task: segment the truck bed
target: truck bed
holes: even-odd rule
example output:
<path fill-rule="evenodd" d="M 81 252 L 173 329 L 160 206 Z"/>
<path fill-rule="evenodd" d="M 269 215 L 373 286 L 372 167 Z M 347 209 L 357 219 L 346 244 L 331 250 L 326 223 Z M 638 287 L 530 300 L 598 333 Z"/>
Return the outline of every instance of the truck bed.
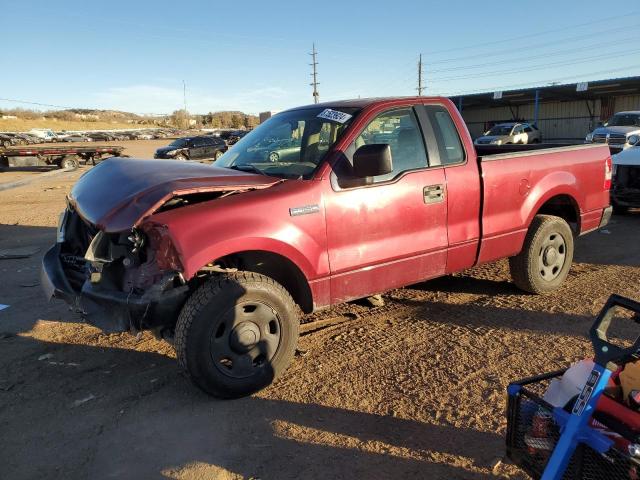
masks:
<path fill-rule="evenodd" d="M 605 180 L 605 161 L 611 157 L 607 146 L 590 144 L 547 148 L 541 147 L 517 152 L 499 153 L 480 157 L 478 162 L 482 180 L 482 213 L 481 217 L 482 241 L 477 263 L 484 263 L 520 252 L 533 215 L 540 211 L 542 205 L 549 205 L 549 211 L 543 213 L 556 214 L 560 211 L 567 213 L 572 220 L 571 225 L 576 234 L 583 234 L 598 228 L 601 218 L 603 205 L 608 205 L 608 191 L 603 188 Z M 561 195 L 555 185 L 568 185 Z"/>

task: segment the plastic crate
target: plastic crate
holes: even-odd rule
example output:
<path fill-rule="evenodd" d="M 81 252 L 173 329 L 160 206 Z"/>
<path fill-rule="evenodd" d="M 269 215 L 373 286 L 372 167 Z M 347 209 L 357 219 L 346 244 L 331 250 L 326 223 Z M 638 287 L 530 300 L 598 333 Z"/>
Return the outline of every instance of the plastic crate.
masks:
<path fill-rule="evenodd" d="M 563 370 L 534 377 L 514 383 L 518 387 L 511 390 L 508 397 L 507 418 L 507 456 L 524 471 L 534 478 L 540 478 L 559 439 L 564 411 L 556 408 L 544 401 L 542 397 L 552 379 L 563 375 Z M 566 480 L 578 479 L 599 480 L 612 480 L 623 479 L 640 480 L 640 458 L 633 457 L 627 452 L 621 450 L 614 444 L 610 445 L 606 451 L 600 452 L 585 443 L 579 443 L 562 478 Z M 595 420 L 608 429 L 614 431 L 596 414 Z"/>

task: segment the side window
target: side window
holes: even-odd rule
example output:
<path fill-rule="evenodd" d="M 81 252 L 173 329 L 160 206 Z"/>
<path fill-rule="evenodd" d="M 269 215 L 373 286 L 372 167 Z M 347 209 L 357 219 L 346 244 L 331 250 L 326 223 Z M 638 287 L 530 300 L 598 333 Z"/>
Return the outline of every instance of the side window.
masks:
<path fill-rule="evenodd" d="M 524 131 L 528 133 L 533 132 L 533 128 L 532 130 L 531 126 L 527 125 L 526 127 L 525 125 Z"/>
<path fill-rule="evenodd" d="M 352 147 L 353 152 L 363 145 L 372 144 L 389 144 L 391 149 L 393 167 L 393 171 L 389 174 L 373 177 L 373 183 L 383 182 L 391 179 L 405 171 L 426 167 L 428 163 L 421 132 L 412 109 L 406 108 L 385 112 L 373 119 L 356 139 Z"/>
<path fill-rule="evenodd" d="M 523 126 L 521 125 L 517 125 L 519 126 L 514 127 L 512 134 L 513 132 L 513 136 L 514 135 L 523 133 Z"/>
<path fill-rule="evenodd" d="M 443 107 L 435 105 L 427 105 L 425 108 L 427 112 L 436 136 L 441 164 L 446 166 L 465 162 L 465 152 L 457 129 L 452 119 L 447 110 Z"/>

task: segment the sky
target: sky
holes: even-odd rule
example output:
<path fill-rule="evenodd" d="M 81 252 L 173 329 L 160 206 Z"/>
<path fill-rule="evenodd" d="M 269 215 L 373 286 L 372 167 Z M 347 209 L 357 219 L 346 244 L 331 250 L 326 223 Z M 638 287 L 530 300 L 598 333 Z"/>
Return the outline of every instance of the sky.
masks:
<path fill-rule="evenodd" d="M 3 20 L 0 89 L 0 108 L 50 109 L 55 107 L 111 109 L 148 114 L 166 114 L 183 107 L 185 86 L 187 108 L 192 114 L 234 109 L 254 114 L 312 103 L 310 52 L 316 42 L 320 101 L 360 97 L 416 95 L 419 53 L 423 61 L 425 95 L 449 95 L 640 75 L 640 59 L 636 54 L 640 33 L 640 5 L 625 1 L 613 8 L 603 8 L 602 2 L 589 0 L 520 2 L 495 0 L 488 2 L 454 0 L 440 1 L 368 0 L 346 1 L 161 1 L 72 1 L 0 0 L 0 15 Z"/>

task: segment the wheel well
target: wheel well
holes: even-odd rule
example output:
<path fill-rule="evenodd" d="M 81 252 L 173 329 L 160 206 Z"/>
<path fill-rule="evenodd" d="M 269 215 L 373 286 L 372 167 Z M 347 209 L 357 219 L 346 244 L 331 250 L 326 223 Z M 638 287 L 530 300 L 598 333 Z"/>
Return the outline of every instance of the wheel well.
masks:
<path fill-rule="evenodd" d="M 579 208 L 576 201 L 571 196 L 562 194 L 552 197 L 543 204 L 537 212 L 537 215 L 541 214 L 552 215 L 562 218 L 567 222 L 576 234 L 580 231 L 579 221 L 580 223 Z"/>
<path fill-rule="evenodd" d="M 272 278 L 283 286 L 290 294 L 294 300 L 300 307 L 304 313 L 309 313 L 313 311 L 313 300 L 311 290 L 304 274 L 295 263 L 283 256 L 271 252 L 263 251 L 245 251 L 226 256 L 211 262 L 226 268 L 236 268 L 239 270 L 255 272 Z"/>

